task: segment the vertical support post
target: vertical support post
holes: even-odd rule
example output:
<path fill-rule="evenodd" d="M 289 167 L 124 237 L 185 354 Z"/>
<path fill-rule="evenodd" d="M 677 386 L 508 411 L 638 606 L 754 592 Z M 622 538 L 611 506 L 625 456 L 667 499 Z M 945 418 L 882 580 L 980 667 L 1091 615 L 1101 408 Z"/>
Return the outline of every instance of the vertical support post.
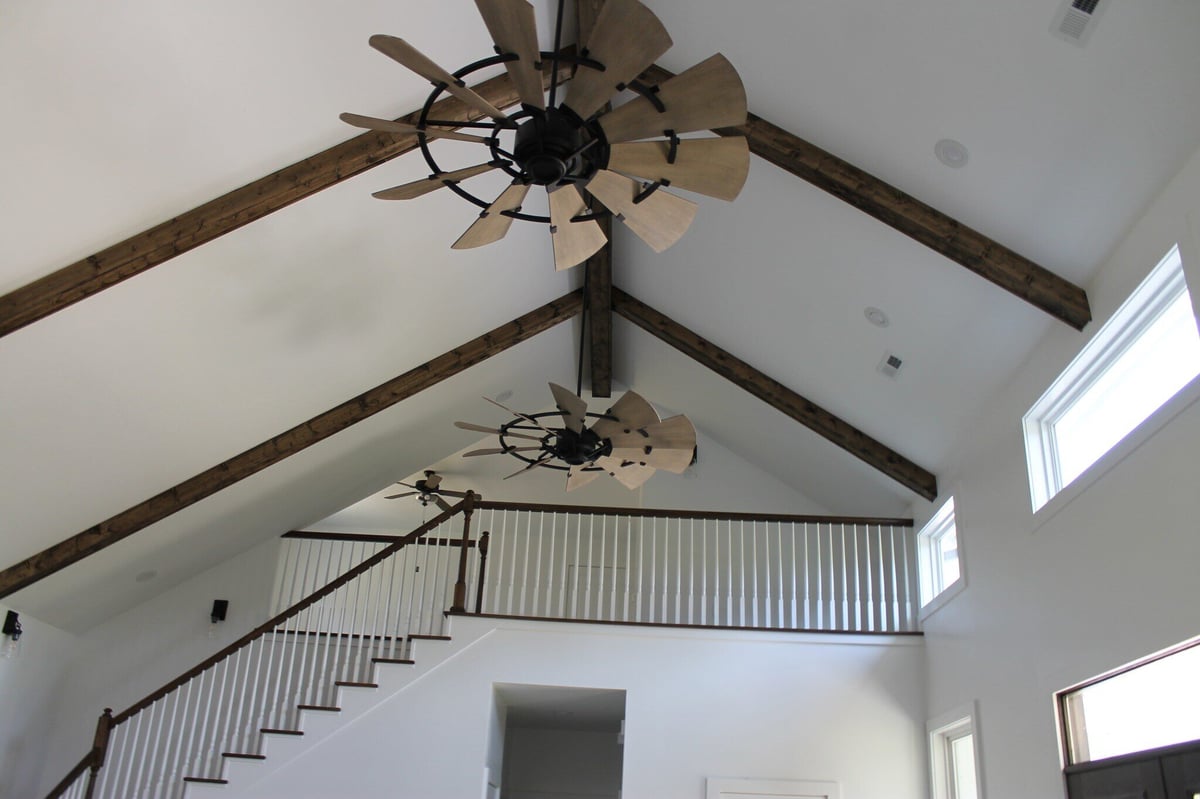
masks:
<path fill-rule="evenodd" d="M 92 750 L 92 762 L 88 778 L 84 799 L 92 799 L 98 772 L 105 764 L 109 738 L 113 724 L 112 708 L 106 708 L 97 721 Z"/>
<path fill-rule="evenodd" d="M 466 613 L 466 580 L 467 562 L 470 539 L 470 526 L 477 495 L 472 491 L 468 491 L 463 504 L 464 511 L 463 532 L 461 541 L 458 573 L 454 589 L 454 597 L 450 613 Z"/>
<path fill-rule="evenodd" d="M 490 535 L 489 531 L 483 531 L 480 538 L 478 545 L 480 561 L 477 588 L 475 608 L 475 613 L 478 614 L 482 612 L 482 605 L 484 594 L 484 584 L 486 573 L 486 566 Z"/>

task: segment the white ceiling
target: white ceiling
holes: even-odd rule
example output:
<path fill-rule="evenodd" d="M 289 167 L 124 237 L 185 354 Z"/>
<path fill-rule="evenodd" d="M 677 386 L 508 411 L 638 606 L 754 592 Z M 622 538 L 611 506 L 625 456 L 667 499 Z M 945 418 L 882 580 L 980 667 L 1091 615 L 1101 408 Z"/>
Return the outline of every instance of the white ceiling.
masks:
<path fill-rule="evenodd" d="M 448 249 L 476 211 L 446 191 L 403 204 L 374 201 L 369 193 L 427 174 L 412 154 L 370 170 L 0 340 L 0 567 L 17 562 L 572 289 L 582 275 L 554 273 L 545 227 L 517 222 L 505 242 L 474 252 Z M 1200 4 L 1178 0 L 1109 3 L 1084 49 L 1050 36 L 1054 7 L 1038 0 L 909 2 L 648 0 L 677 43 L 661 62 L 675 72 L 720 50 L 740 69 L 753 112 L 873 173 L 1085 288 L 1093 271 L 1163 183 L 1200 143 Z M 365 45 L 372 32 L 400 34 L 451 69 L 490 53 L 486 32 L 469 0 L 324 3 L 122 0 L 101 4 L 0 0 L 0 175 L 0 294 L 353 135 L 336 117 L 341 110 L 391 117 L 419 106 L 429 87 Z M 935 473 L 987 400 L 1056 320 L 780 169 L 755 159 L 744 194 L 733 205 L 703 198 L 696 224 L 676 247 L 658 256 L 622 229 L 615 240 L 615 283 Z M 161 574 L 190 574 L 265 537 L 314 522 L 467 446 L 453 418 L 480 419 L 478 396 L 512 390 L 514 407 L 543 408 L 546 380 L 574 385 L 578 324 L 572 323 L 528 342 L 159 524 L 13 598 L 14 603 L 50 614 L 86 593 L 126 604 L 141 595 L 126 577 L 153 553 Z M 705 434 L 836 513 L 902 514 L 912 494 L 624 321 L 615 322 L 615 377 L 664 408 L 688 413 Z M 949 136 L 971 150 L 967 167 L 951 170 L 933 158 L 933 144 Z M 471 146 L 443 141 L 446 168 L 476 162 Z M 886 349 L 905 360 L 895 382 L 873 371 Z M 538 0 L 542 47 L 550 47 L 552 4 Z M 866 305 L 886 309 L 891 327 L 875 329 L 862 316 Z M 469 184 L 483 195 L 499 193 L 490 175 Z"/>

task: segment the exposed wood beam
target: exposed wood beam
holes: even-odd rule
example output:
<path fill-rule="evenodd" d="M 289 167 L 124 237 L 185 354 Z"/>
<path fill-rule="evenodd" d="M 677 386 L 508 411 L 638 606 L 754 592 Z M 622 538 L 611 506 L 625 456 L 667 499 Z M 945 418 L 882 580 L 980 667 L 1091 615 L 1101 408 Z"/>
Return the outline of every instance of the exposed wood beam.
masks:
<path fill-rule="evenodd" d="M 419 147 L 416 136 L 369 131 L 228 193 L 0 297 L 0 337 L 6 335 L 203 244 L 331 186 Z M 495 107 L 508 108 L 521 101 L 506 73 L 471 87 Z M 454 97 L 440 99 L 431 109 L 430 118 L 467 122 L 478 121 L 483 116 Z M 416 124 L 420 111 L 401 116 L 398 121 Z M 566 63 L 560 67 L 560 81 L 570 78 L 572 67 Z M 543 74 L 545 84 L 549 85 L 551 65 L 546 63 Z"/>
<path fill-rule="evenodd" d="M 0 597 L 4 597 L 109 546 L 260 471 L 457 374 L 578 314 L 582 307 L 582 291 L 576 290 L 466 343 L 187 480 L 123 512 L 0 572 Z"/>
<path fill-rule="evenodd" d="M 830 193 L 1012 293 L 1076 329 L 1082 329 L 1091 318 L 1089 302 L 1083 289 L 853 165 L 751 113 L 742 127 L 715 130 L 720 135 L 745 135 L 753 153 Z M 642 75 L 649 83 L 660 83 L 674 74 L 654 65 Z"/>
<path fill-rule="evenodd" d="M 614 286 L 613 291 L 613 309 L 620 315 L 822 436 L 926 499 L 933 500 L 937 495 L 936 477 L 881 443 L 738 358 Z"/>

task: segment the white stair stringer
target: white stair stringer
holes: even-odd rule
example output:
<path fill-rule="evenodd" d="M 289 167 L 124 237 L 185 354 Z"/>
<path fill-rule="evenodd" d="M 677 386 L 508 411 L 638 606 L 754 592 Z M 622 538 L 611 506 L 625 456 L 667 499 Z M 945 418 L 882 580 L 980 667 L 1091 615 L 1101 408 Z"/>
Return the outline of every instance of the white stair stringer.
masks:
<path fill-rule="evenodd" d="M 331 737 L 342 733 L 382 704 L 410 688 L 490 635 L 492 630 L 482 630 L 473 635 L 455 636 L 449 632 L 451 619 L 447 619 L 447 630 L 450 640 L 418 639 L 412 642 L 410 656 L 414 663 L 374 663 L 374 683 L 379 687 L 339 686 L 336 693 L 336 705 L 341 711 L 315 710 L 298 710 L 299 729 L 304 735 L 263 733 L 260 754 L 266 756 L 262 759 L 224 758 L 221 777 L 226 783 L 202 782 L 187 782 L 182 799 L 253 797 L 253 785 L 285 767 Z"/>

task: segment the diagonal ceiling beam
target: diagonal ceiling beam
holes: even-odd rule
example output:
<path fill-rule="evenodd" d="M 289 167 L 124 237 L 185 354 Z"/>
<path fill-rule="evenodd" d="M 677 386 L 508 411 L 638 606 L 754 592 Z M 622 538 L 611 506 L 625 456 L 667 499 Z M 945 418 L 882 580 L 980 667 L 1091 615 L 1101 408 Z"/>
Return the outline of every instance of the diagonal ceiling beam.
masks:
<path fill-rule="evenodd" d="M 309 196 L 419 147 L 417 136 L 374 132 L 366 132 L 206 203 L 0 297 L 0 337 L 6 335 L 203 244 Z M 497 108 L 508 108 L 521 101 L 507 73 L 471 87 L 481 96 Z M 430 118 L 467 122 L 477 121 L 483 116 L 454 97 L 444 98 L 433 105 Z M 571 64 L 560 66 L 560 81 L 570 79 Z M 419 111 L 398 118 L 403 123 L 416 124 Z M 551 65 L 547 62 L 543 71 L 544 83 L 549 86 Z"/>
<path fill-rule="evenodd" d="M 830 193 L 1010 292 L 1076 329 L 1082 329 L 1092 317 L 1085 290 L 866 172 L 751 113 L 742 127 L 715 130 L 720 136 L 745 135 L 753 153 Z M 641 76 L 653 85 L 671 77 L 673 73 L 655 65 Z"/>
<path fill-rule="evenodd" d="M 52 547 L 0 571 L 0 597 L 4 597 L 109 546 L 260 471 L 457 374 L 578 314 L 582 307 L 582 291 L 576 290 L 493 330 L 266 441 Z"/>
<path fill-rule="evenodd" d="M 767 403 L 926 499 L 933 500 L 938 494 L 936 476 L 891 449 L 733 355 L 619 289 L 613 287 L 613 307 L 615 312 Z"/>

